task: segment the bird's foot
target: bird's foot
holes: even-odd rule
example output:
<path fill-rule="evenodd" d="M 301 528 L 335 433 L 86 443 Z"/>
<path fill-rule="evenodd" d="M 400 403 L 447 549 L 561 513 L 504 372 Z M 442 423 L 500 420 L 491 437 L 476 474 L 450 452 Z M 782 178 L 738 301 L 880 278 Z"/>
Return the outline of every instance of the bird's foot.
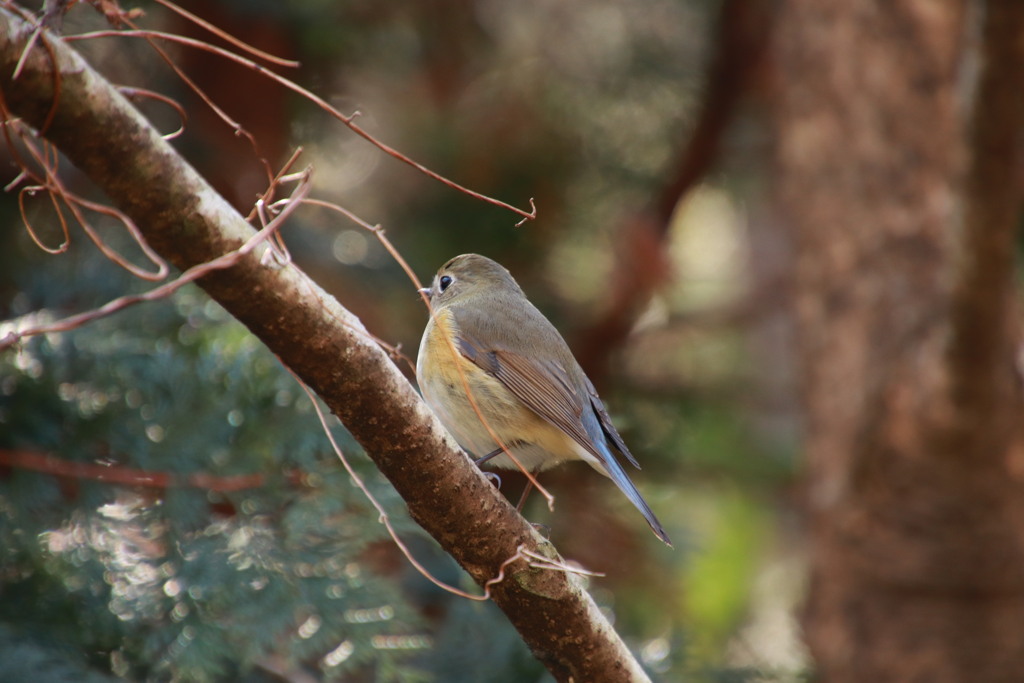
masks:
<path fill-rule="evenodd" d="M 551 527 L 545 524 L 529 522 L 530 525 L 546 540 L 550 540 Z"/>

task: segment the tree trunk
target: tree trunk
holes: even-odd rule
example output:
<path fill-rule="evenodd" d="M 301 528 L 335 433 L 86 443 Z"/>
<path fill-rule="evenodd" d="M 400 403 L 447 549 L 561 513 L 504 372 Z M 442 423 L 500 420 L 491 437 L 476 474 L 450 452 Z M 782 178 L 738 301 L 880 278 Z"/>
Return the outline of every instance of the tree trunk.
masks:
<path fill-rule="evenodd" d="M 807 493 L 812 535 L 812 583 L 805 618 L 807 636 L 822 681 L 1019 681 L 1024 675 L 1024 434 L 1013 241 L 1020 216 L 1024 74 L 1024 3 L 916 0 L 859 1 L 785 0 L 777 26 L 777 190 L 796 243 L 796 302 L 806 410 Z"/>

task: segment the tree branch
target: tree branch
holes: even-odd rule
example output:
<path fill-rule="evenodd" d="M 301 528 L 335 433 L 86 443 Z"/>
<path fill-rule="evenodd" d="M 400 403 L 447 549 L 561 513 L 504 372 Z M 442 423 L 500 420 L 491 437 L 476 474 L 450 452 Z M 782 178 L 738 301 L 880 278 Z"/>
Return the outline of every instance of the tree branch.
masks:
<path fill-rule="evenodd" d="M 36 471 L 59 477 L 95 481 L 127 486 L 163 489 L 182 487 L 197 488 L 224 493 L 266 486 L 268 477 L 262 473 L 230 475 L 217 475 L 201 472 L 184 475 L 175 472 L 143 470 L 116 464 L 109 465 L 68 460 L 48 453 L 23 450 L 0 449 L 0 465 Z M 302 484 L 299 471 L 288 471 L 285 476 L 294 484 Z"/>
<path fill-rule="evenodd" d="M 451 440 L 395 365 L 372 339 L 359 320 L 294 266 L 261 265 L 258 253 L 252 253 L 228 270 L 213 272 L 198 281 L 208 294 L 243 323 L 328 404 L 406 501 L 411 515 L 481 586 L 497 575 L 504 561 L 517 554 L 519 548 L 553 559 L 558 554 L 518 515 Z M 44 31 L 25 57 L 17 80 L 11 77 L 36 27 L 0 8 L 0 92 L 8 109 L 39 129 L 53 110 L 45 135 L 125 213 L 134 220 L 153 249 L 183 271 L 239 248 L 255 231 L 160 136 L 115 89 L 60 40 Z M 531 567 L 521 560 L 506 568 L 506 579 L 491 586 L 492 596 L 537 656 L 559 681 L 642 681 L 648 679 L 574 575 Z"/>
<path fill-rule="evenodd" d="M 677 205 L 701 180 L 718 159 L 723 140 L 757 69 L 761 67 L 771 34 L 774 17 L 773 3 L 763 0 L 725 0 L 721 6 L 714 43 L 715 52 L 708 68 L 705 94 L 689 137 L 667 173 L 668 181 L 646 206 L 621 225 L 614 276 L 608 281 L 616 283 L 608 293 L 609 304 L 599 319 L 576 335 L 576 356 L 586 373 L 600 387 L 606 374 L 610 355 L 625 340 L 640 314 L 651 298 L 672 276 L 666 253 L 672 216 Z"/>

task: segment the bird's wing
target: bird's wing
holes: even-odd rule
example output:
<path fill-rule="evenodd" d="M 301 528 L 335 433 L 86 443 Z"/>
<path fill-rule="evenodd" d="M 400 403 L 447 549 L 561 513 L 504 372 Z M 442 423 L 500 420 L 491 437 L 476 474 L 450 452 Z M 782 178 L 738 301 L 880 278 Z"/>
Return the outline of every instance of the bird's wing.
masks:
<path fill-rule="evenodd" d="M 598 444 L 601 434 L 589 435 L 585 422 L 589 422 L 594 431 L 600 429 L 605 437 L 633 464 L 638 466 L 613 425 L 592 384 L 584 375 L 583 379 L 586 395 L 581 395 L 574 386 L 570 372 L 582 372 L 578 367 L 568 368 L 556 361 L 537 363 L 526 357 L 529 347 L 519 341 L 516 351 L 505 348 L 492 348 L 483 344 L 463 327 L 458 325 L 457 346 L 461 355 L 495 378 L 523 403 L 542 418 L 568 435 L 601 463 L 605 472 L 641 512 L 657 536 L 671 547 L 671 541 L 661 524 L 603 440 Z M 516 339 L 512 335 L 506 334 L 506 338 Z"/>
<path fill-rule="evenodd" d="M 600 460 L 604 459 L 586 431 L 582 419 L 585 399 L 574 389 L 565 368 L 553 361 L 541 363 L 534 362 L 520 354 L 504 349 L 486 349 L 479 342 L 461 333 L 458 339 L 458 347 L 461 354 L 480 368 L 495 378 L 530 409 L 545 420 L 560 429 Z"/>
<path fill-rule="evenodd" d="M 608 439 L 619 452 L 633 465 L 638 469 L 641 469 L 639 464 L 632 455 L 611 420 L 594 386 L 588 378 L 584 377 L 589 395 L 588 397 L 598 418 L 601 428 Z"/>

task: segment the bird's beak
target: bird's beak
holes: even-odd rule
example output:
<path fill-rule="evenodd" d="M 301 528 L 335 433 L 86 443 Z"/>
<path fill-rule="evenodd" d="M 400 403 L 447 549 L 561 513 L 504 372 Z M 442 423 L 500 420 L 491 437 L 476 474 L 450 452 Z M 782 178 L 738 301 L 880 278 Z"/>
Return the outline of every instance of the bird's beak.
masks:
<path fill-rule="evenodd" d="M 431 294 L 433 288 L 427 287 L 416 290 L 420 293 L 428 297 L 429 298 Z"/>

